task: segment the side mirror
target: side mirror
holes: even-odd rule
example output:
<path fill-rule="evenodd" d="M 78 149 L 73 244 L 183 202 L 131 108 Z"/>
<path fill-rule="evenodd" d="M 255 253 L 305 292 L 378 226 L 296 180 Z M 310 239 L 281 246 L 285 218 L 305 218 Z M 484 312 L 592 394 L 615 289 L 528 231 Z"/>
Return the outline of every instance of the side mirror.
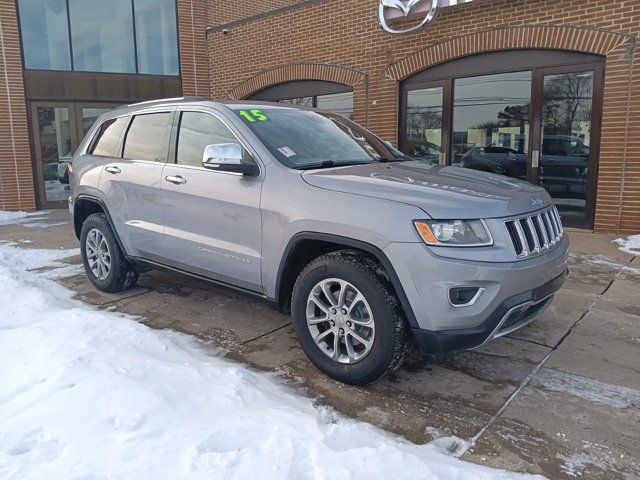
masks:
<path fill-rule="evenodd" d="M 257 165 L 253 163 L 248 163 L 244 162 L 243 153 L 243 148 L 240 144 L 234 143 L 207 144 L 204 151 L 202 163 L 205 168 L 213 170 L 228 172 L 239 173 L 249 176 L 254 176 L 258 174 L 259 170 Z"/>

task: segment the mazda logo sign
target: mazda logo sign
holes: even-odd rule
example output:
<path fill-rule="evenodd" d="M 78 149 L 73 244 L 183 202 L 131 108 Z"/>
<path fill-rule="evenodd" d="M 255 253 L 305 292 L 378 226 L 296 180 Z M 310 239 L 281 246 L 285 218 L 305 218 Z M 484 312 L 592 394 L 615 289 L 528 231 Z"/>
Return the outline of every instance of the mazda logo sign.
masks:
<path fill-rule="evenodd" d="M 470 2 L 473 0 L 379 0 L 378 16 L 380 24 L 385 31 L 392 34 L 404 34 L 416 31 L 430 23 L 434 18 L 439 7 L 447 7 Z M 395 20 L 401 20 L 410 16 L 410 18 L 415 18 L 417 23 L 404 29 L 395 29 L 389 26 L 389 22 Z"/>

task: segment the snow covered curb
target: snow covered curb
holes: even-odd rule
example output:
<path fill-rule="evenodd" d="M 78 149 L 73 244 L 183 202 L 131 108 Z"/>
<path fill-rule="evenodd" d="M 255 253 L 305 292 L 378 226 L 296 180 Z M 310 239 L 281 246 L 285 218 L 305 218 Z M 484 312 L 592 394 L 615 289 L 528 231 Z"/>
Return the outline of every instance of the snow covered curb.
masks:
<path fill-rule="evenodd" d="M 612 241 L 619 246 L 619 250 L 636 256 L 640 256 L 640 235 L 633 235 L 626 238 L 628 239 L 619 238 Z"/>
<path fill-rule="evenodd" d="M 96 309 L 71 299 L 71 291 L 31 270 L 58 262 L 64 251 L 22 249 L 0 244 L 0 300 L 4 311 L 0 324 L 0 479 L 80 478 L 183 479 L 214 478 L 322 478 L 493 479 L 521 478 L 525 476 L 477 466 L 443 454 L 433 445 L 417 446 L 366 424 L 342 418 L 329 409 L 315 407 L 311 400 L 296 394 L 273 375 L 255 372 L 240 364 L 230 362 L 188 336 L 169 331 L 152 330 L 127 316 Z"/>

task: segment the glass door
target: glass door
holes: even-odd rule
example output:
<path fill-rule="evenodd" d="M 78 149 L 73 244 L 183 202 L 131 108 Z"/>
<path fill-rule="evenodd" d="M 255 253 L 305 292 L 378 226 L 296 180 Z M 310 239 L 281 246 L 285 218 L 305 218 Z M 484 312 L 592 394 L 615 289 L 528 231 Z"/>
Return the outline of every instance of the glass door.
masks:
<path fill-rule="evenodd" d="M 73 119 L 73 105 L 61 103 L 32 103 L 31 107 L 32 115 L 32 128 L 34 152 L 39 204 L 40 208 L 49 208 L 58 206 L 65 202 L 69 194 L 68 176 L 66 174 L 66 168 L 78 143 L 78 139 Z"/>
<path fill-rule="evenodd" d="M 401 109 L 406 112 L 401 121 L 400 145 L 403 152 L 412 157 L 433 164 L 440 164 L 444 165 L 446 161 L 449 135 L 444 128 L 446 112 L 445 107 L 445 87 L 437 83 L 426 83 L 418 87 L 404 92 L 403 97 L 405 108 Z"/>
<path fill-rule="evenodd" d="M 476 63 L 469 64 L 474 74 L 466 74 L 466 63 L 450 69 L 450 76 L 440 79 L 411 81 L 401 85 L 399 146 L 401 150 L 411 157 L 433 163 L 473 169 L 512 177 L 538 184 L 548 191 L 556 203 L 565 225 L 592 229 L 595 209 L 604 63 L 591 59 L 582 63 L 566 64 L 555 67 L 533 67 L 512 71 L 497 71 L 485 74 Z M 498 64 L 486 68 L 509 68 L 505 65 Z"/>
<path fill-rule="evenodd" d="M 39 208 L 54 208 L 65 207 L 70 189 L 67 168 L 72 156 L 85 134 L 99 115 L 117 106 L 116 104 L 89 104 L 50 102 L 31 102 L 31 109 L 33 147 L 34 149 L 34 166 L 36 171 L 38 204 Z"/>
<path fill-rule="evenodd" d="M 527 180 L 528 149 L 530 128 L 530 112 L 532 81 L 532 71 L 520 71 L 479 76 L 458 78 L 453 79 L 453 124 L 451 165 L 458 166 Z"/>
<path fill-rule="evenodd" d="M 595 202 L 597 167 L 597 158 L 600 122 L 600 105 L 596 103 L 597 97 L 594 92 L 600 91 L 602 72 L 600 65 L 584 66 L 570 68 L 542 69 L 537 72 L 536 130 L 534 134 L 531 176 L 531 181 L 544 187 L 553 198 L 565 223 L 565 225 L 592 228 Z"/>

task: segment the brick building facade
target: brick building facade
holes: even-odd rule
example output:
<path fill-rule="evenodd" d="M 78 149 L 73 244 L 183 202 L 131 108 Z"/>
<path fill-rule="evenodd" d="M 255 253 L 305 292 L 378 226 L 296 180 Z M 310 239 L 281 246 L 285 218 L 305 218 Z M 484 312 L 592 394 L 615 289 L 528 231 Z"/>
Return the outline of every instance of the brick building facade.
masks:
<path fill-rule="evenodd" d="M 594 228 L 599 232 L 640 232 L 640 142 L 637 135 L 640 130 L 640 65 L 637 60 L 636 38 L 640 31 L 640 2 L 605 0 L 482 0 L 441 9 L 432 23 L 418 32 L 406 35 L 390 35 L 380 27 L 377 17 L 378 2 L 374 0 L 341 1 L 335 0 L 310 0 L 281 6 L 279 1 L 270 12 L 250 1 L 233 2 L 233 11 L 210 7 L 208 44 L 211 68 L 211 92 L 214 97 L 248 98 L 272 85 L 299 80 L 322 80 L 349 85 L 353 90 L 353 119 L 396 144 L 399 140 L 400 110 L 400 93 L 403 80 L 433 67 L 464 57 L 490 52 L 512 50 L 557 50 L 588 53 L 601 58 L 604 64 L 604 84 L 601 92 L 594 92 L 602 98 L 602 125 L 597 168 Z M 246 12 L 244 18 L 239 18 L 238 12 Z"/>
<path fill-rule="evenodd" d="M 414 85 L 433 85 L 431 72 L 456 69 L 448 85 L 442 80 L 445 100 L 468 67 L 479 76 L 478 63 L 495 73 L 492 52 L 517 52 L 501 60 L 504 71 L 513 71 L 508 62 L 519 65 L 545 52 L 562 60 L 561 52 L 582 55 L 573 63 L 593 65 L 593 102 L 587 118 L 575 123 L 576 132 L 570 132 L 573 144 L 590 143 L 589 167 L 574 167 L 583 173 L 581 188 L 587 192 L 587 227 L 599 232 L 637 233 L 640 229 L 640 70 L 635 39 L 640 32 L 640 2 L 604 0 L 479 0 L 441 8 L 428 26 L 408 35 L 391 35 L 378 24 L 378 0 L 343 2 L 336 0 L 274 0 L 223 2 L 216 0 L 176 0 L 179 75 L 175 76 L 77 72 L 53 72 L 27 68 L 21 44 L 19 2 L 10 0 L 0 6 L 0 210 L 47 208 L 58 204 L 47 201 L 36 133 L 39 107 L 48 105 L 69 108 L 72 113 L 85 105 L 108 106 L 164 96 L 189 95 L 218 98 L 259 98 L 278 85 L 299 92 L 322 83 L 338 92 L 351 91 L 353 119 L 406 150 L 406 100 Z M 456 142 L 471 146 L 479 128 L 469 129 L 462 139 L 452 120 L 455 98 L 442 106 L 444 121 L 452 124 L 448 134 L 442 126 L 441 162 L 451 164 L 459 160 L 454 153 Z M 504 144 L 511 134 L 513 157 L 527 163 L 526 175 L 537 180 L 539 173 L 534 168 L 536 127 L 528 122 L 520 141 L 534 148 L 516 150 L 513 128 L 494 129 L 493 137 Z M 544 81 L 545 69 L 529 65 L 533 84 Z M 475 67 L 458 61 L 478 57 Z M 414 21 L 410 18 L 393 24 L 399 28 Z M 319 97 L 311 91 L 303 95 L 316 102 Z M 534 88 L 530 105 L 537 99 Z M 598 79 L 600 64 L 604 80 Z"/>

